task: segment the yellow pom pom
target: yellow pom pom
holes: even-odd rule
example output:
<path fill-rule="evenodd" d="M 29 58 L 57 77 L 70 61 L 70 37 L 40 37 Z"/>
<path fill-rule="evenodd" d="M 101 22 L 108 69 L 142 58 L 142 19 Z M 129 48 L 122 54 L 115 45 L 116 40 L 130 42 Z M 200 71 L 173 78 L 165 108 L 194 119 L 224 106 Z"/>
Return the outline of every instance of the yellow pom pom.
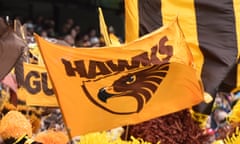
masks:
<path fill-rule="evenodd" d="M 206 128 L 207 123 L 209 116 L 202 113 L 197 112 L 191 109 L 190 108 L 190 112 L 194 121 L 198 122 L 200 127 L 202 128 Z"/>
<path fill-rule="evenodd" d="M 223 140 L 224 142 L 224 144 L 239 144 L 240 142 L 240 134 L 239 127 L 236 127 L 235 132 L 230 136 L 226 136 L 228 137 Z"/>
<path fill-rule="evenodd" d="M 238 101 L 233 108 L 231 112 L 228 117 L 229 122 L 240 122 L 240 101 Z"/>
<path fill-rule="evenodd" d="M 131 139 L 130 141 L 126 141 L 122 140 L 119 136 L 117 139 L 112 139 L 111 134 L 109 136 L 108 132 L 104 131 L 103 132 L 99 132 L 91 133 L 81 136 L 80 135 L 80 140 L 79 144 L 152 144 L 149 142 L 147 142 L 142 139 L 138 138 L 137 139 L 132 136 L 131 135 Z M 159 144 L 160 144 L 160 142 L 156 143 Z"/>
<path fill-rule="evenodd" d="M 70 140 L 68 140 L 68 136 L 65 133 L 61 131 L 48 130 L 43 132 L 38 133 L 34 139 L 35 141 L 40 142 L 44 144 L 68 144 L 66 143 Z"/>
<path fill-rule="evenodd" d="M 216 141 L 215 141 L 211 144 L 224 144 L 224 141 L 222 140 L 218 140 Z"/>
<path fill-rule="evenodd" d="M 209 103 L 213 101 L 213 97 L 209 94 L 210 93 L 204 92 L 204 101 L 207 103 Z"/>
<path fill-rule="evenodd" d="M 0 134 L 3 139 L 7 139 L 13 137 L 11 138 L 16 138 L 16 139 L 26 134 L 30 137 L 32 136 L 32 127 L 30 123 L 23 114 L 17 111 L 9 111 L 2 119 L 0 123 Z"/>

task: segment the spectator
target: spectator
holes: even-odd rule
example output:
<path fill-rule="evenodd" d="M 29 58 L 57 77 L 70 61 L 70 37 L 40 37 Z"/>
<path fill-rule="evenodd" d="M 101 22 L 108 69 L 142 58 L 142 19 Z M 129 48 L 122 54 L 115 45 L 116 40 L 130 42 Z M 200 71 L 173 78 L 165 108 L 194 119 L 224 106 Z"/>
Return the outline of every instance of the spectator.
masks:
<path fill-rule="evenodd" d="M 43 27 L 44 17 L 42 16 L 38 16 L 35 23 L 35 32 L 39 34 L 40 34 L 43 29 Z"/>
<path fill-rule="evenodd" d="M 75 46 L 75 42 L 73 37 L 71 37 L 73 36 L 69 34 L 64 37 L 64 41 L 66 42 L 71 46 Z"/>
<path fill-rule="evenodd" d="M 61 32 L 60 30 L 60 35 L 63 36 L 67 35 L 71 30 L 71 29 L 74 25 L 74 20 L 71 18 L 70 18 L 66 20 L 62 27 Z"/>
<path fill-rule="evenodd" d="M 47 38 L 48 36 L 48 34 L 46 30 L 43 30 L 40 32 L 40 36 L 44 38 Z"/>
<path fill-rule="evenodd" d="M 91 47 L 91 42 L 90 44 L 89 36 L 86 34 L 82 37 L 83 38 L 77 41 L 77 46 L 80 47 Z"/>
<path fill-rule="evenodd" d="M 96 46 L 100 46 L 100 41 L 98 37 L 97 38 L 97 34 L 96 29 L 91 29 L 89 33 L 89 37 L 91 45 L 95 47 Z"/>

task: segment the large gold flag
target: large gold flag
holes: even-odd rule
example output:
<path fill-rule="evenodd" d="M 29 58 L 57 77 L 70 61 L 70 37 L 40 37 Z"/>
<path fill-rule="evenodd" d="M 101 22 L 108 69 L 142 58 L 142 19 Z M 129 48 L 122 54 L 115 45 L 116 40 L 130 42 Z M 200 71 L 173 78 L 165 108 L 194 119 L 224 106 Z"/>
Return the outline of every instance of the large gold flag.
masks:
<path fill-rule="evenodd" d="M 65 122 L 71 136 L 75 136 L 97 131 L 108 130 L 116 127 L 130 124 L 134 124 L 174 112 L 187 108 L 199 103 L 203 100 L 203 91 L 192 62 L 192 56 L 185 42 L 176 20 L 170 24 L 159 29 L 135 41 L 120 46 L 96 48 L 83 48 L 75 49 L 50 43 L 39 36 L 35 34 L 36 39 L 58 98 Z"/>
<path fill-rule="evenodd" d="M 47 71 L 45 67 L 40 65 L 24 63 L 23 65 L 24 67 L 24 87 L 21 87 L 18 91 L 18 95 L 21 96 L 25 96 L 27 105 L 36 106 L 43 106 L 54 107 L 58 107 L 58 103 L 56 97 L 54 93 L 50 79 L 49 79 Z"/>

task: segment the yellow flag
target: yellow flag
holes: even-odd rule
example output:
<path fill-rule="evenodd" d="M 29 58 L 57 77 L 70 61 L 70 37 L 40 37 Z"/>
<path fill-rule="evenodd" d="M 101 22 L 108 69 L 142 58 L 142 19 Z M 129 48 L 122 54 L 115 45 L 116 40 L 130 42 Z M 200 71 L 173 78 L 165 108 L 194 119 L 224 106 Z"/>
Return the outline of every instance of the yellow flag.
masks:
<path fill-rule="evenodd" d="M 138 0 L 126 0 L 124 1 L 125 9 L 125 42 L 127 43 L 137 39 L 139 36 L 139 25 L 138 8 Z"/>
<path fill-rule="evenodd" d="M 121 44 L 118 37 L 113 33 L 110 33 L 109 36 L 111 42 L 111 46 L 120 46 Z"/>
<path fill-rule="evenodd" d="M 47 72 L 46 68 L 43 66 L 32 64 L 24 63 L 24 87 L 20 88 L 18 91 L 18 95 L 22 96 L 26 96 L 26 101 L 27 105 L 37 106 L 41 106 L 58 107 L 58 103 L 55 95 L 49 78 Z"/>
<path fill-rule="evenodd" d="M 125 125 L 134 124 L 171 113 L 190 107 L 199 103 L 203 100 L 203 91 L 195 70 L 192 66 L 192 56 L 185 42 L 176 19 L 174 22 L 159 29 L 146 36 L 124 45 L 111 47 L 80 48 L 75 49 L 50 43 L 39 36 L 35 34 L 36 39 L 58 98 L 65 122 L 71 136 L 76 136 L 92 132 L 106 130 Z"/>
<path fill-rule="evenodd" d="M 99 18 L 100 28 L 100 32 L 102 35 L 104 39 L 106 46 L 119 46 L 120 44 L 120 42 L 117 36 L 115 35 L 113 34 L 115 33 L 109 33 L 107 27 L 107 25 L 106 25 L 102 11 L 103 10 L 99 7 L 98 9 L 99 13 Z"/>
<path fill-rule="evenodd" d="M 236 32 L 237 37 L 238 49 L 240 48 L 240 15 L 239 10 L 240 12 L 240 8 L 239 4 L 240 6 L 240 1 L 238 0 L 234 0 L 235 17 L 236 27 L 237 34 Z M 237 74 L 236 78 L 237 76 L 236 82 L 236 86 L 237 88 L 240 87 L 240 50 L 238 50 L 238 55 L 237 70 Z"/>
<path fill-rule="evenodd" d="M 104 18 L 102 11 L 103 10 L 99 7 L 98 6 L 99 18 L 100 28 L 100 32 L 102 35 L 104 39 L 106 46 L 110 46 L 111 42 L 109 36 L 108 31 Z"/>

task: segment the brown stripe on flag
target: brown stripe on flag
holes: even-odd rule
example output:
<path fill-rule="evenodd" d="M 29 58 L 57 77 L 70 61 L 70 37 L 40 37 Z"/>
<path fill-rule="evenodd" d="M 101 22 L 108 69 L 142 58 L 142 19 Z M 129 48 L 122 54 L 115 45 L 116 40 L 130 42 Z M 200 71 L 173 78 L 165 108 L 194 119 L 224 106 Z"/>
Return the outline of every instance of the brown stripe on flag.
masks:
<path fill-rule="evenodd" d="M 236 31 L 234 10 L 233 1 L 227 0 L 220 0 L 222 1 L 214 0 L 195 0 L 196 16 L 197 22 L 197 26 L 199 45 L 202 52 L 204 56 L 204 62 L 201 75 L 204 86 L 206 92 L 210 93 L 214 98 L 218 89 L 218 88 L 221 83 L 225 78 L 233 66 L 236 62 L 238 50 L 237 49 Z M 206 114 L 210 114 L 212 106 L 212 104 L 207 104 L 203 103 L 194 108 L 199 111 Z"/>
<path fill-rule="evenodd" d="M 236 24 L 236 20 L 234 12 L 234 7 L 237 3 L 232 1 L 226 0 L 219 1 L 215 0 L 211 1 L 207 0 L 183 1 L 167 1 L 155 0 L 150 2 L 146 0 L 139 0 L 139 12 L 140 34 L 143 35 L 148 33 L 163 25 L 164 21 L 165 20 L 169 21 L 174 15 L 179 17 L 180 21 L 180 25 L 183 29 L 183 31 L 186 35 L 187 42 L 196 49 L 199 45 L 200 51 L 203 55 L 204 61 L 202 66 L 198 65 L 200 67 L 201 75 L 205 91 L 209 93 L 215 97 L 217 90 L 219 90 L 219 87 L 223 81 L 229 85 L 233 87 L 236 83 L 235 71 L 233 71 L 233 76 L 231 82 L 227 76 L 232 74 L 230 72 L 231 69 L 234 70 L 234 64 L 236 64 L 238 49 Z M 210 114 L 212 106 L 212 104 L 201 103 L 201 104 L 195 107 L 196 111 L 202 112 L 206 114 Z M 193 25 L 196 19 L 196 23 L 197 35 L 188 35 L 189 32 L 188 29 L 184 29 L 187 24 L 191 30 L 192 28 L 192 34 L 196 31 Z M 196 8 L 192 11 L 196 17 L 192 18 L 190 13 L 192 8 Z M 196 43 L 192 37 L 197 37 L 197 41 Z M 192 1 L 195 7 L 192 7 L 191 6 Z M 192 20 L 187 21 L 188 17 Z M 184 8 L 189 10 L 183 11 Z M 196 56 L 196 60 L 198 60 Z"/>
<path fill-rule="evenodd" d="M 153 31 L 162 26 L 161 9 L 161 4 L 160 0 L 150 0 L 152 1 L 146 0 L 140 0 L 138 1 L 139 15 L 139 22 L 140 36 L 141 36 L 148 33 Z"/>

